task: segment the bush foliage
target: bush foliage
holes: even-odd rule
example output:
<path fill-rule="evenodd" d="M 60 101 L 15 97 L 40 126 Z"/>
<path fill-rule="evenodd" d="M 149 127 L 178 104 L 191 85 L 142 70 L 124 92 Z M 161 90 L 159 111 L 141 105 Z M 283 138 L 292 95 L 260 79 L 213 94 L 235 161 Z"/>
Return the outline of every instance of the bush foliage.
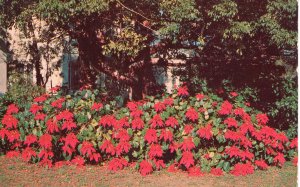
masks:
<path fill-rule="evenodd" d="M 225 172 L 229 172 L 234 175 L 245 175 L 253 173 L 257 169 L 266 169 L 270 166 L 282 166 L 286 160 L 294 159 L 297 163 L 297 138 L 289 140 L 285 134 L 268 126 L 268 116 L 251 108 L 247 102 L 240 98 L 238 93 L 231 92 L 225 101 L 216 95 L 209 93 L 205 94 L 199 93 L 195 96 L 190 96 L 186 86 L 181 86 L 171 94 L 166 94 L 159 98 L 149 97 L 139 102 L 128 102 L 126 107 L 117 108 L 115 103 L 97 100 L 97 90 L 81 90 L 72 95 L 64 96 L 58 86 L 45 94 L 38 97 L 24 106 L 9 105 L 5 114 L 0 123 L 0 152 L 9 157 L 21 156 L 24 161 L 50 167 L 56 167 L 67 164 L 74 164 L 80 166 L 87 164 L 101 164 L 108 163 L 108 169 L 115 171 L 128 166 L 134 166 L 144 176 L 156 170 L 167 168 L 171 172 L 182 170 L 186 171 L 192 176 L 198 176 L 208 171 L 214 175 L 221 175 Z"/>

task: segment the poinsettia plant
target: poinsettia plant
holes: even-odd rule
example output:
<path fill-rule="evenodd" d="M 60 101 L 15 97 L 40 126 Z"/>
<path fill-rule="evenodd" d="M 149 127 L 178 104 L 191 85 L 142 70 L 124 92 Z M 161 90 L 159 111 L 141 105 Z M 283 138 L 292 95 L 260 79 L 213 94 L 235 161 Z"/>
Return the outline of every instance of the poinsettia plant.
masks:
<path fill-rule="evenodd" d="M 143 175 L 147 175 L 156 170 L 167 168 L 170 172 L 178 170 L 185 170 L 192 176 L 201 176 L 205 172 L 209 172 L 214 175 L 221 175 L 225 172 L 229 172 L 234 175 L 245 175 L 253 173 L 257 169 L 264 170 L 271 166 L 282 167 L 285 161 L 293 159 L 293 163 L 297 164 L 297 139 L 289 140 L 285 134 L 268 126 L 268 116 L 250 107 L 248 103 L 238 97 L 238 93 L 229 93 L 229 99 L 225 101 L 213 93 L 199 93 L 194 96 L 189 95 L 187 87 L 181 86 L 171 94 L 165 94 L 161 98 L 149 97 L 141 101 L 128 102 L 125 108 L 117 108 L 115 103 L 97 99 L 97 91 L 83 90 L 77 92 L 71 96 L 62 94 L 58 86 L 46 93 L 36 98 L 26 106 L 22 107 L 12 104 L 8 106 L 5 114 L 0 123 L 0 139 L 1 151 L 9 158 L 19 156 L 26 162 L 38 163 L 46 167 L 60 166 L 66 164 L 74 164 L 80 166 L 87 164 L 101 164 L 108 163 L 108 169 L 116 171 L 128 166 L 134 166 Z"/>

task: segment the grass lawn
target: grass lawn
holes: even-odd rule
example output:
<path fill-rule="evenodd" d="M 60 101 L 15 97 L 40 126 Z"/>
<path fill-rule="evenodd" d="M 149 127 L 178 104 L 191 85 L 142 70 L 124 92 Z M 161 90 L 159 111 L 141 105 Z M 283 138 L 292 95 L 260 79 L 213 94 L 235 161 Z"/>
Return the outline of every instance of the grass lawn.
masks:
<path fill-rule="evenodd" d="M 190 177 L 185 173 L 170 173 L 166 171 L 155 172 L 151 175 L 143 177 L 136 171 L 132 169 L 126 169 L 115 173 L 107 170 L 106 166 L 87 166 L 82 168 L 78 168 L 74 166 L 66 166 L 56 169 L 48 169 L 32 164 L 28 164 L 18 160 L 9 160 L 2 156 L 0 158 L 0 186 L 154 186 L 152 187 L 161 186 L 210 186 L 244 186 L 242 187 L 251 186 L 266 186 L 268 187 L 297 186 L 297 168 L 292 165 L 292 163 L 288 162 L 281 169 L 273 167 L 266 171 L 257 171 L 251 175 L 241 177 L 237 177 L 230 175 L 226 175 L 218 177 L 207 174 L 201 177 Z"/>

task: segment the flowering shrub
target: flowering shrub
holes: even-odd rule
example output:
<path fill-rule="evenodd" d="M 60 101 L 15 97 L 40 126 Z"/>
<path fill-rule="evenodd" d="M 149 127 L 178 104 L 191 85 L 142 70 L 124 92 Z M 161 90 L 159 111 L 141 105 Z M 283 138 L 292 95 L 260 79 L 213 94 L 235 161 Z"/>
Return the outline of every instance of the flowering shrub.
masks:
<path fill-rule="evenodd" d="M 49 167 L 70 164 L 81 166 L 85 164 L 99 164 L 108 163 L 108 169 L 116 171 L 128 166 L 134 166 L 144 176 L 156 170 L 166 168 L 171 172 L 182 170 L 187 171 L 190 176 L 201 176 L 205 171 L 217 176 L 229 171 L 232 175 L 243 175 L 252 174 L 255 169 L 265 170 L 270 166 L 282 166 L 286 160 L 291 159 L 297 165 L 297 139 L 290 141 L 284 133 L 268 127 L 268 116 L 258 112 L 249 107 L 243 102 L 231 100 L 224 101 L 215 95 L 199 93 L 194 97 L 190 96 L 186 87 L 182 87 L 170 95 L 166 95 L 158 99 L 151 97 L 139 102 L 129 102 L 126 107 L 116 109 L 114 102 L 106 103 L 95 99 L 93 92 L 89 90 L 83 90 L 72 96 L 63 96 L 57 87 L 48 93 L 35 98 L 33 102 L 24 107 L 19 107 L 14 104 L 8 106 L 6 113 L 0 122 L 0 140 L 1 150 L 9 158 L 20 155 L 24 161 L 34 163 Z"/>

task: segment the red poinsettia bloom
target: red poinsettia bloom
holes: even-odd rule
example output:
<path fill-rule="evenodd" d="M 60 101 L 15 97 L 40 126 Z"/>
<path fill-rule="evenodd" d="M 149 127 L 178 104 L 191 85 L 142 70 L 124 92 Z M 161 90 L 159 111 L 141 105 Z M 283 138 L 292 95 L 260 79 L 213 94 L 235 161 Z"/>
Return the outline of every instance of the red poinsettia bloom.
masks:
<path fill-rule="evenodd" d="M 195 148 L 195 145 L 191 137 L 189 138 L 184 139 L 181 145 L 181 149 L 185 151 L 189 151 Z"/>
<path fill-rule="evenodd" d="M 8 151 L 6 154 L 6 158 L 12 159 L 11 158 L 19 157 L 20 156 L 20 152 L 16 151 Z"/>
<path fill-rule="evenodd" d="M 191 107 L 191 108 L 188 109 L 185 115 L 186 117 L 186 118 L 190 119 L 190 120 L 195 122 L 196 121 L 198 120 L 198 113 L 195 109 Z"/>
<path fill-rule="evenodd" d="M 180 164 L 184 165 L 186 168 L 190 168 L 189 167 L 194 165 L 194 158 L 192 152 L 186 151 L 182 153 L 182 158 L 181 156 Z"/>
<path fill-rule="evenodd" d="M 83 166 L 85 162 L 84 158 L 80 156 L 76 156 L 75 158 L 71 160 L 71 163 L 77 166 Z"/>
<path fill-rule="evenodd" d="M 176 118 L 171 116 L 171 117 L 168 118 L 165 123 L 167 125 L 165 126 L 171 127 L 175 128 L 173 127 L 178 126 L 178 122 Z"/>
<path fill-rule="evenodd" d="M 116 125 L 117 124 L 117 120 L 115 119 L 113 115 L 106 115 L 104 116 L 100 119 L 99 124 L 104 127 L 111 127 Z"/>
<path fill-rule="evenodd" d="M 65 145 L 69 146 L 74 149 L 79 142 L 75 134 L 73 133 L 69 133 L 65 138 L 61 138 L 63 139 L 61 140 L 65 142 Z"/>
<path fill-rule="evenodd" d="M 233 141 L 237 141 L 243 139 L 243 137 L 245 137 L 242 133 L 238 131 L 239 132 L 230 131 L 232 130 L 227 130 L 225 133 L 225 139 L 228 139 Z"/>
<path fill-rule="evenodd" d="M 0 136 L 3 140 L 5 137 L 5 135 L 6 137 L 8 133 L 9 133 L 7 129 L 3 128 L 1 129 L 0 130 Z"/>
<path fill-rule="evenodd" d="M 278 153 L 276 157 L 275 156 L 274 161 L 278 163 L 279 166 L 283 166 L 284 162 L 285 164 L 285 159 L 283 154 L 282 153 Z"/>
<path fill-rule="evenodd" d="M 39 142 L 40 146 L 46 149 L 50 149 L 52 146 L 52 136 L 48 134 L 45 134 L 41 136 L 39 140 Z"/>
<path fill-rule="evenodd" d="M 172 132 L 168 130 L 162 129 L 161 132 L 160 139 L 166 141 L 164 142 L 170 141 L 168 142 L 172 142 L 173 138 L 173 133 Z"/>
<path fill-rule="evenodd" d="M 54 155 L 55 154 L 51 151 L 47 151 L 49 150 L 42 149 L 38 156 L 40 158 L 52 158 Z"/>
<path fill-rule="evenodd" d="M 134 119 L 133 119 L 131 123 L 132 123 L 132 128 L 138 130 L 139 130 L 143 129 L 144 125 L 144 121 L 140 118 L 136 118 Z"/>
<path fill-rule="evenodd" d="M 142 176 L 146 176 L 146 175 L 151 173 L 153 170 L 152 164 L 145 160 L 144 160 L 140 163 L 140 167 L 139 170 Z"/>
<path fill-rule="evenodd" d="M 28 147 L 24 149 L 22 153 L 22 157 L 24 161 L 29 162 L 30 161 L 32 157 L 36 157 L 37 156 L 35 151 L 33 150 L 31 149 L 33 148 Z"/>
<path fill-rule="evenodd" d="M 37 102 L 45 102 L 43 101 L 47 100 L 48 95 L 46 94 L 43 95 L 38 97 L 37 97 L 32 101 Z"/>
<path fill-rule="evenodd" d="M 223 172 L 221 168 L 212 168 L 210 172 L 212 175 L 218 176 L 222 176 L 223 174 Z"/>
<path fill-rule="evenodd" d="M 37 142 L 37 137 L 35 135 L 31 134 L 27 136 L 26 137 L 26 138 L 24 142 L 24 145 L 29 146 L 34 143 Z"/>
<path fill-rule="evenodd" d="M 154 161 L 156 169 L 157 170 L 159 170 L 165 168 L 166 166 L 163 160 L 157 160 L 155 159 Z"/>
<path fill-rule="evenodd" d="M 282 133 L 277 133 L 276 139 L 282 142 L 283 143 L 285 143 L 289 141 L 287 137 L 284 132 L 280 132 Z"/>
<path fill-rule="evenodd" d="M 255 163 L 256 166 L 259 166 L 257 167 L 263 170 L 267 169 L 268 167 L 268 166 L 264 160 L 256 160 Z"/>
<path fill-rule="evenodd" d="M 163 102 L 165 105 L 170 106 L 174 104 L 174 102 L 173 98 L 166 98 Z"/>
<path fill-rule="evenodd" d="M 43 121 L 45 119 L 46 115 L 47 114 L 41 113 L 37 113 L 34 118 L 35 120 L 39 120 Z"/>
<path fill-rule="evenodd" d="M 115 155 L 116 151 L 114 146 L 111 141 L 107 140 L 106 139 L 100 147 L 100 150 L 108 154 Z"/>
<path fill-rule="evenodd" d="M 15 130 L 11 131 L 7 131 L 6 136 L 7 134 L 7 138 L 10 143 L 14 142 L 15 140 L 19 140 L 20 136 L 20 135 L 19 131 Z"/>
<path fill-rule="evenodd" d="M 175 152 L 181 145 L 181 144 L 174 142 L 169 145 L 169 149 L 171 153 Z"/>
<path fill-rule="evenodd" d="M 122 129 L 120 129 L 114 136 L 114 138 L 119 139 L 121 141 L 129 141 L 130 140 L 130 136 L 127 131 L 128 130 Z"/>
<path fill-rule="evenodd" d="M 71 121 L 67 120 L 69 121 L 64 121 L 64 123 L 62 125 L 62 130 L 66 130 L 64 129 L 71 131 L 69 130 L 73 130 L 72 129 L 77 127 L 75 121 L 74 123 L 71 119 Z"/>
<path fill-rule="evenodd" d="M 62 105 L 65 100 L 65 98 L 60 98 L 56 100 L 51 103 L 51 106 L 56 108 L 61 109 L 62 107 Z"/>
<path fill-rule="evenodd" d="M 205 95 L 204 94 L 200 94 L 200 93 L 196 95 L 196 99 L 199 100 L 201 100 L 205 98 Z"/>
<path fill-rule="evenodd" d="M 188 90 L 189 89 L 185 86 L 181 87 L 180 86 L 177 90 L 178 97 L 179 96 L 188 96 L 189 95 Z"/>
<path fill-rule="evenodd" d="M 178 170 L 176 166 L 178 165 L 175 163 L 174 163 L 169 166 L 167 171 L 170 172 L 177 172 Z"/>
<path fill-rule="evenodd" d="M 146 132 L 144 138 L 146 142 L 147 140 L 148 144 L 154 143 L 153 142 L 155 143 L 156 141 L 157 143 L 157 138 L 158 140 L 157 135 L 157 134 L 155 129 L 148 129 Z"/>
<path fill-rule="evenodd" d="M 262 125 L 266 125 L 269 120 L 268 116 L 265 114 L 257 114 L 256 117 L 257 122 Z"/>
<path fill-rule="evenodd" d="M 122 170 L 125 167 L 129 165 L 127 164 L 129 164 L 127 160 L 123 158 L 114 158 L 109 162 L 108 167 L 108 169 L 114 171 Z"/>
<path fill-rule="evenodd" d="M 87 155 L 87 156 L 91 155 L 96 152 L 96 151 L 92 143 L 87 141 L 83 141 L 82 146 L 80 150 L 82 154 L 83 155 Z"/>
<path fill-rule="evenodd" d="M 70 120 L 69 121 L 73 119 L 73 113 L 69 112 L 71 111 L 65 110 L 61 112 L 57 115 L 56 114 L 56 119 L 59 120 L 64 120 L 62 119 L 66 120 Z"/>
<path fill-rule="evenodd" d="M 91 110 L 93 110 L 97 111 L 103 107 L 103 104 L 101 103 L 94 103 L 91 108 Z"/>
<path fill-rule="evenodd" d="M 53 161 L 47 158 L 44 158 L 40 160 L 39 165 L 43 167 L 51 168 L 53 166 L 52 162 Z"/>
<path fill-rule="evenodd" d="M 128 107 L 130 111 L 134 111 L 134 110 L 138 109 L 138 105 L 134 102 L 128 102 L 127 104 L 127 108 Z"/>
<path fill-rule="evenodd" d="M 31 113 L 35 115 L 37 112 L 43 109 L 43 107 L 36 104 L 32 104 L 30 110 Z"/>
<path fill-rule="evenodd" d="M 192 132 L 191 131 L 195 128 L 191 125 L 185 125 L 184 128 L 184 133 L 188 134 Z"/>
<path fill-rule="evenodd" d="M 124 117 L 119 120 L 118 121 L 119 126 L 122 128 L 122 127 L 125 128 L 130 126 L 128 120 L 128 118 L 126 117 Z"/>
<path fill-rule="evenodd" d="M 233 127 L 237 128 L 238 126 L 238 122 L 233 118 L 227 118 L 224 122 L 225 125 L 226 123 L 228 127 Z"/>
<path fill-rule="evenodd" d="M 276 138 L 277 136 L 277 132 L 275 131 L 276 130 L 267 126 L 263 126 L 260 131 L 260 134 L 266 138 Z"/>
<path fill-rule="evenodd" d="M 242 116 L 241 117 L 246 113 L 243 108 L 237 108 L 234 110 L 234 114 L 238 116 Z"/>
<path fill-rule="evenodd" d="M 225 153 L 229 155 L 231 157 L 229 158 L 235 157 L 239 157 L 240 155 L 241 150 L 237 147 L 235 146 L 230 147 L 226 148 Z"/>
<path fill-rule="evenodd" d="M 204 173 L 200 171 L 202 170 L 198 167 L 195 166 L 188 169 L 188 175 L 191 176 L 204 176 Z"/>
<path fill-rule="evenodd" d="M 102 156 L 98 153 L 94 153 L 90 155 L 89 156 L 89 160 L 92 161 L 99 162 L 99 161 L 101 157 Z"/>
<path fill-rule="evenodd" d="M 150 120 L 151 128 L 156 128 L 158 126 L 159 127 L 163 127 L 164 125 L 163 121 L 160 115 L 158 114 L 157 114 Z"/>
<path fill-rule="evenodd" d="M 121 155 L 123 153 L 128 153 L 131 148 L 131 144 L 127 141 L 121 141 L 116 147 L 116 149 L 115 147 L 116 153 L 117 155 Z"/>
<path fill-rule="evenodd" d="M 250 164 L 252 163 L 241 164 L 243 163 L 238 163 L 233 167 L 235 168 L 231 171 L 229 172 L 232 174 L 236 176 L 240 176 L 241 175 L 243 176 L 254 173 L 254 167 Z"/>
<path fill-rule="evenodd" d="M 56 86 L 51 88 L 50 90 L 53 94 L 54 93 L 58 92 L 61 88 L 62 87 L 58 85 Z"/>
<path fill-rule="evenodd" d="M 226 101 L 223 102 L 221 106 L 219 111 L 217 112 L 221 115 L 227 115 L 231 113 L 233 107 L 231 103 L 226 100 Z"/>
<path fill-rule="evenodd" d="M 135 110 L 130 112 L 130 116 L 134 118 L 135 118 L 139 117 L 143 115 L 143 111 L 138 109 Z"/>
<path fill-rule="evenodd" d="M 254 154 L 248 151 L 241 151 L 239 156 L 243 161 L 247 159 L 250 160 L 252 160 L 254 158 Z"/>
<path fill-rule="evenodd" d="M 290 147 L 291 148 L 298 148 L 298 138 L 294 138 L 291 142 Z"/>
<path fill-rule="evenodd" d="M 298 158 L 299 157 L 295 156 L 292 161 L 293 165 L 296 166 L 298 165 Z"/>
<path fill-rule="evenodd" d="M 18 108 L 15 104 L 10 104 L 7 109 L 6 114 L 9 115 L 16 113 L 18 113 L 19 109 Z"/>
<path fill-rule="evenodd" d="M 72 154 L 75 150 L 75 149 L 70 147 L 66 145 L 63 145 L 62 147 L 63 153 L 70 155 L 72 155 Z"/>
<path fill-rule="evenodd" d="M 154 104 L 154 108 L 156 112 L 161 112 L 165 110 L 166 108 L 165 104 L 162 102 L 158 102 Z"/>
<path fill-rule="evenodd" d="M 234 97 L 238 96 L 238 93 L 234 92 L 230 92 L 230 94 L 233 98 Z"/>
<path fill-rule="evenodd" d="M 211 139 L 213 134 L 212 133 L 212 128 L 211 124 L 206 125 L 205 127 L 201 127 L 197 132 L 197 134 L 200 136 L 198 137 L 204 138 L 208 140 L 209 140 Z"/>
<path fill-rule="evenodd" d="M 254 126 L 250 123 L 248 122 L 244 123 L 239 127 L 241 133 L 245 135 L 247 132 L 253 133 L 255 130 Z"/>
<path fill-rule="evenodd" d="M 6 115 L 8 114 L 4 115 L 4 116 L 1 122 L 2 122 L 2 124 L 6 126 L 8 128 L 17 128 L 18 121 L 14 116 L 10 115 Z"/>
<path fill-rule="evenodd" d="M 148 154 L 151 159 L 154 159 L 156 157 L 162 157 L 163 151 L 160 145 L 158 144 L 151 144 Z"/>
<path fill-rule="evenodd" d="M 46 123 L 47 128 L 47 132 L 53 134 L 51 133 L 59 132 L 59 128 L 58 127 L 57 122 L 52 119 L 49 119 Z"/>

